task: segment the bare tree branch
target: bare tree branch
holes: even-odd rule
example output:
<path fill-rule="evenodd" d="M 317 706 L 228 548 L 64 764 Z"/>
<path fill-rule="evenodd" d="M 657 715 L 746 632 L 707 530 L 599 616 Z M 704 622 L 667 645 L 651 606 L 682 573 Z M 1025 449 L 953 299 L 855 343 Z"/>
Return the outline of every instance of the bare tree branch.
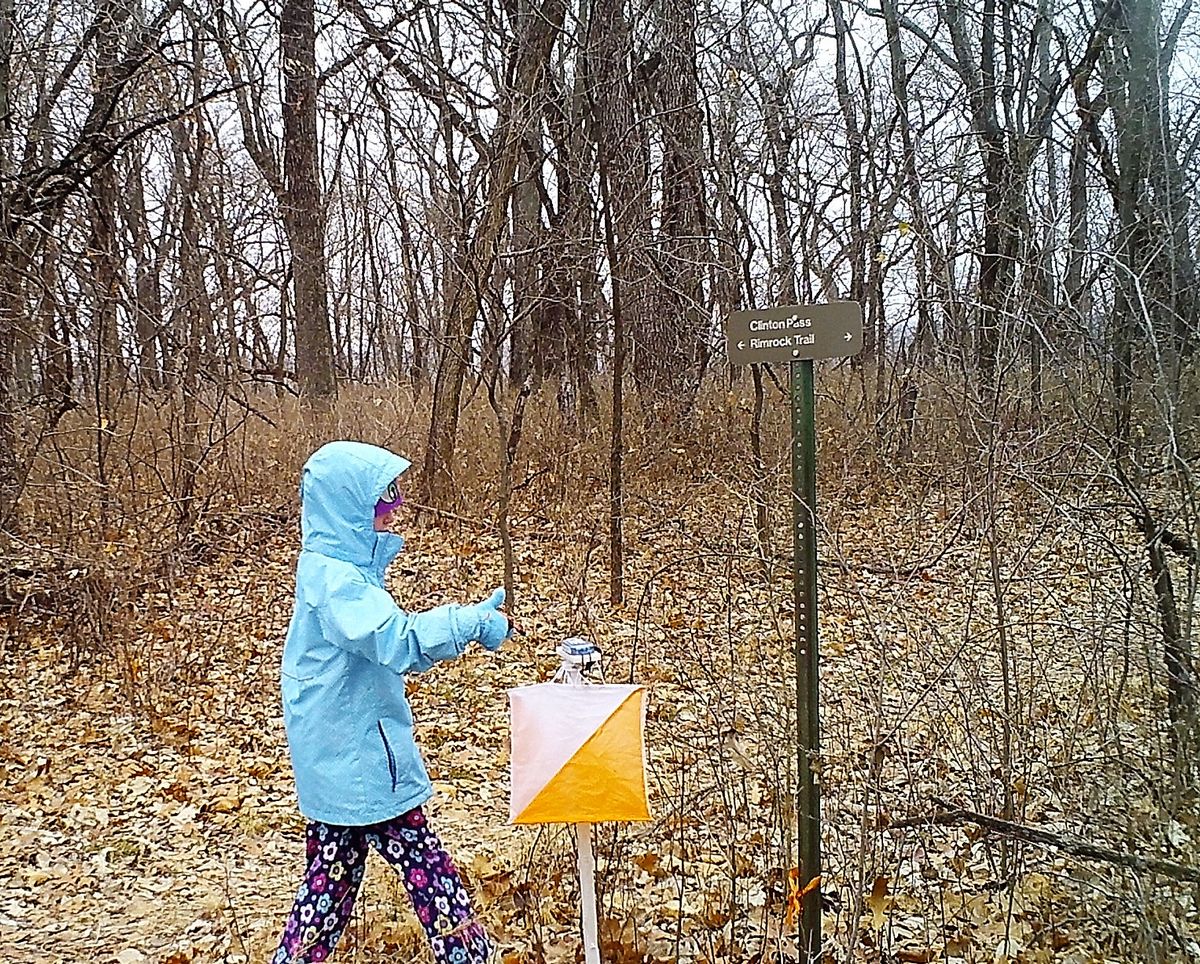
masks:
<path fill-rule="evenodd" d="M 932 814 L 913 817 L 889 823 L 886 829 L 903 829 L 933 825 L 943 826 L 973 823 L 986 829 L 1023 841 L 1045 846 L 1087 859 L 1110 863 L 1139 872 L 1161 874 L 1177 880 L 1200 883 L 1200 868 L 1156 858 L 1149 858 L 1104 847 L 1070 835 L 1057 833 L 1028 825 L 998 818 L 956 807 L 935 798 L 934 802 L 940 809 Z"/>

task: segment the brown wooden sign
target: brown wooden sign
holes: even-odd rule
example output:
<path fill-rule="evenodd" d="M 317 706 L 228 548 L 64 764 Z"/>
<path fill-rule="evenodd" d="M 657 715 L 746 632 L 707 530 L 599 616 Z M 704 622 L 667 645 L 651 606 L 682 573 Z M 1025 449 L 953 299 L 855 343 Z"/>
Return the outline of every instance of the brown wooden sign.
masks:
<path fill-rule="evenodd" d="M 862 307 L 856 302 L 843 301 L 814 305 L 792 305 L 759 310 L 734 311 L 730 314 L 727 327 L 727 353 L 730 364 L 777 363 L 845 357 L 857 354 L 863 347 Z"/>

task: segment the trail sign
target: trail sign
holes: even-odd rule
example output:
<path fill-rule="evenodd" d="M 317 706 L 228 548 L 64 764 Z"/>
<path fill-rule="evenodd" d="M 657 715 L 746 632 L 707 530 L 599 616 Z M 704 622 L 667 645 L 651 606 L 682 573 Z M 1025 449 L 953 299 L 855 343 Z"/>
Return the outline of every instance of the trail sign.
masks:
<path fill-rule="evenodd" d="M 727 335 L 727 351 L 730 364 L 776 363 L 844 357 L 856 354 L 863 348 L 863 329 L 861 308 L 857 302 L 843 301 L 817 305 L 792 305 L 760 310 L 735 311 L 730 314 Z"/>
<path fill-rule="evenodd" d="M 811 964 L 821 960 L 821 846 L 819 679 L 817 620 L 816 445 L 813 359 L 851 356 L 862 349 L 862 311 L 857 302 L 836 302 L 822 305 L 793 305 L 761 310 L 732 312 L 727 329 L 729 361 L 733 364 L 789 361 L 791 382 L 793 553 L 798 778 L 797 811 L 797 866 L 789 901 L 800 901 L 799 929 L 801 962 Z"/>

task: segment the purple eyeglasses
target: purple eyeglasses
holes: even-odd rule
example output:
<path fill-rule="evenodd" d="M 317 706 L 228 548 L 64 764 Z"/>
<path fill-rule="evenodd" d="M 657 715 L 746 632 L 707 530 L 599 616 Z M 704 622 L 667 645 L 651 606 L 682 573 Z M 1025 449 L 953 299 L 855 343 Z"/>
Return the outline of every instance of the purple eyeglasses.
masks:
<path fill-rule="evenodd" d="M 394 480 L 388 484 L 383 494 L 375 506 L 374 513 L 376 518 L 382 517 L 395 510 L 403 504 L 404 498 Z"/>

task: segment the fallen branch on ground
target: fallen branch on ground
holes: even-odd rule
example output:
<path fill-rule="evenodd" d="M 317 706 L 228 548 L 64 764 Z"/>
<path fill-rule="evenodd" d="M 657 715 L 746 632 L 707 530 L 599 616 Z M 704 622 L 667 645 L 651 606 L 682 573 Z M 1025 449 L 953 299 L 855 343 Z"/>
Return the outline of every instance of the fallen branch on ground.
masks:
<path fill-rule="evenodd" d="M 1106 862 L 1137 871 L 1161 874 L 1177 880 L 1200 883 L 1200 868 L 1162 859 L 1144 857 L 1099 846 L 1073 836 L 1058 833 L 956 807 L 935 798 L 934 803 L 942 809 L 932 814 L 891 822 L 886 829 L 900 829 L 930 825 L 951 825 L 970 823 L 1013 838 L 1050 847 L 1079 857 Z"/>

